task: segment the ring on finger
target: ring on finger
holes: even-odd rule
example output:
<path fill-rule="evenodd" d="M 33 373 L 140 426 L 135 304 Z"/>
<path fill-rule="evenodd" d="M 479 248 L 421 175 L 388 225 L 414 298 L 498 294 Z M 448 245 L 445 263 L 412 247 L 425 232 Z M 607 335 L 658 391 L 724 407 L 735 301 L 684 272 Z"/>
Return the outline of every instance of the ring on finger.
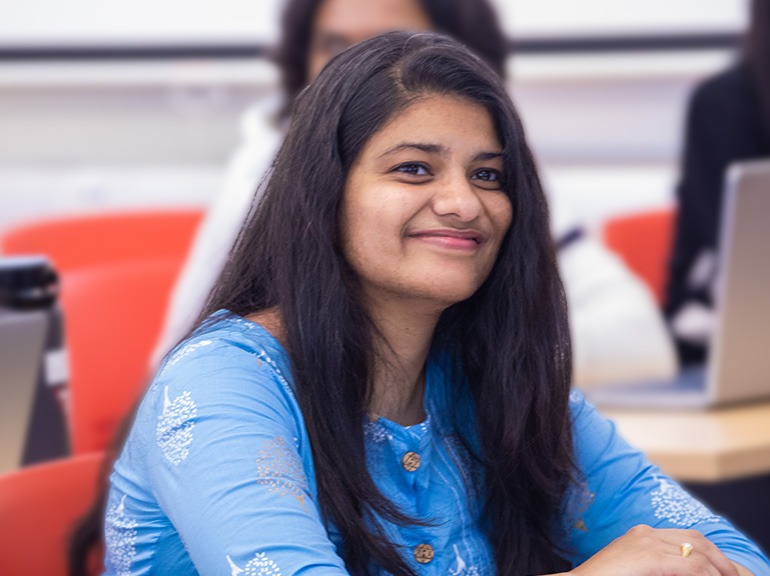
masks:
<path fill-rule="evenodd" d="M 680 545 L 681 556 L 685 558 L 689 557 L 693 551 L 694 548 L 692 544 L 688 543 L 684 543 Z"/>

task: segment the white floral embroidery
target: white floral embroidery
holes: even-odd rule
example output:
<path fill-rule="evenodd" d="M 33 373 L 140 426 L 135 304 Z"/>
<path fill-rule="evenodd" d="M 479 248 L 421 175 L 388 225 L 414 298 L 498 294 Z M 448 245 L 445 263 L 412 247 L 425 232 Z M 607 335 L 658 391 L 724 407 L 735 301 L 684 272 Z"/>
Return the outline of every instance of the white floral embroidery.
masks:
<path fill-rule="evenodd" d="M 234 563 L 229 555 L 227 555 L 226 558 L 231 570 L 231 576 L 238 576 L 243 573 L 243 570 L 236 565 Z"/>
<path fill-rule="evenodd" d="M 254 329 L 255 325 L 256 325 L 254 322 L 248 321 L 243 318 L 239 316 L 236 316 L 232 318 L 233 322 L 239 325 L 244 326 L 248 329 L 250 330 Z"/>
<path fill-rule="evenodd" d="M 137 527 L 137 521 L 125 515 L 124 508 L 126 496 L 124 494 L 118 506 L 114 506 L 108 511 L 105 519 L 106 565 L 109 571 L 113 572 L 118 576 L 129 576 L 131 571 L 131 565 L 136 554 Z"/>
<path fill-rule="evenodd" d="M 479 576 L 480 574 L 478 568 L 475 566 L 468 567 L 459 552 L 457 545 L 455 544 L 453 547 L 456 555 L 456 559 L 457 565 L 456 569 L 450 569 L 449 574 L 451 576 Z"/>
<path fill-rule="evenodd" d="M 246 565 L 245 569 L 239 568 L 228 555 L 226 558 L 231 569 L 231 576 L 239 576 L 242 574 L 245 576 L 281 576 L 278 566 L 263 553 L 257 553 L 253 559 Z"/>
<path fill-rule="evenodd" d="M 155 382 L 159 380 L 167 370 L 192 353 L 200 348 L 212 344 L 212 340 L 203 340 L 193 344 L 185 345 L 170 357 L 156 377 Z"/>
<path fill-rule="evenodd" d="M 569 398 L 570 402 L 574 403 L 578 403 L 582 402 L 584 397 L 582 393 L 576 390 L 574 390 L 570 392 Z"/>
<path fill-rule="evenodd" d="M 168 397 L 168 386 L 164 391 L 164 406 L 156 427 L 156 442 L 169 462 L 174 465 L 178 465 L 189 456 L 189 447 L 193 440 L 194 419 L 197 415 L 197 408 L 188 391 L 179 396 L 171 403 Z"/>
<path fill-rule="evenodd" d="M 371 421 L 367 421 L 364 428 L 365 438 L 376 444 L 379 444 L 393 439 L 393 436 L 388 431 L 386 427 L 377 421 L 373 422 Z"/>
<path fill-rule="evenodd" d="M 679 486 L 665 479 L 654 476 L 659 483 L 659 489 L 651 492 L 655 518 L 664 519 L 677 526 L 684 526 L 688 527 L 700 522 L 719 521 L 719 517 L 710 512 L 707 508 Z"/>
<path fill-rule="evenodd" d="M 278 377 L 280 383 L 293 395 L 294 393 L 292 389 L 287 380 L 286 380 L 276 362 L 271 359 L 263 349 L 257 356 L 259 362 L 263 360 L 270 365 Z"/>

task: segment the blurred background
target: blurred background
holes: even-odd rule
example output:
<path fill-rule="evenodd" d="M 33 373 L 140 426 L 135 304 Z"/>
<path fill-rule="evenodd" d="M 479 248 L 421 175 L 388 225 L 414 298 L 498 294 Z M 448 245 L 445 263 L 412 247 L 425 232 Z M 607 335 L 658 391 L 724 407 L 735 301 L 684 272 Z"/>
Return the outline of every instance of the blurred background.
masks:
<path fill-rule="evenodd" d="M 237 143 L 239 115 L 250 103 L 279 93 L 277 72 L 266 57 L 277 39 L 281 0 L 105 0 L 10 0 L 0 4 L 0 234 L 7 225 L 44 216 L 127 207 L 204 206 L 220 184 L 225 162 Z M 672 203 L 687 99 L 694 84 L 730 64 L 747 20 L 747 0 L 524 0 L 496 0 L 511 47 L 509 66 L 511 90 L 552 193 L 567 198 L 578 218 L 595 227 L 611 215 Z"/>

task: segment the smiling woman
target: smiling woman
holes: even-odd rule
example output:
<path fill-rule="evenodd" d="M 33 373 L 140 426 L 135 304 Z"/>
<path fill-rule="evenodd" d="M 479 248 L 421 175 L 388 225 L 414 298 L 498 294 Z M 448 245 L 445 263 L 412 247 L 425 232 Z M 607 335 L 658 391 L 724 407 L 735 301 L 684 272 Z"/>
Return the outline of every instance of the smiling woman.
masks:
<path fill-rule="evenodd" d="M 564 295 L 556 268 L 546 205 L 520 123 L 498 75 L 464 47 L 439 35 L 392 32 L 360 44 L 336 56 L 297 101 L 290 129 L 261 200 L 248 221 L 195 329 L 166 359 L 148 391 L 113 473 L 106 518 L 107 574 L 327 576 L 450 574 L 454 576 L 546 574 L 571 569 L 575 575 L 668 576 L 683 574 L 765 574 L 770 567 L 766 558 L 728 523 L 710 513 L 620 439 L 579 394 L 569 396 L 570 346 Z"/>

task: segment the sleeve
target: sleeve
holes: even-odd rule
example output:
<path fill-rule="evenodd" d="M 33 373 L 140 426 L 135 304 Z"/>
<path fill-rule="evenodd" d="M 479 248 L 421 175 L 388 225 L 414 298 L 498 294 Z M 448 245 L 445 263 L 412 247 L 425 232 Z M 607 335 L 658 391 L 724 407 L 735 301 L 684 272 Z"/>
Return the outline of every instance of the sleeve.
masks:
<path fill-rule="evenodd" d="M 178 532 L 199 575 L 219 574 L 288 576 L 292 575 L 343 576 L 347 573 L 317 509 L 312 464 L 312 458 L 300 411 L 286 382 L 268 358 L 232 345 L 222 345 L 218 350 L 216 343 L 205 353 L 163 370 L 151 388 L 136 424 L 146 430 L 142 447 L 150 487 L 159 506 Z"/>
<path fill-rule="evenodd" d="M 221 272 L 241 228 L 246 220 L 261 179 L 267 172 L 279 145 L 281 135 L 267 121 L 265 106 L 255 105 L 246 112 L 242 120 L 241 143 L 230 159 L 221 188 L 214 196 L 197 231 L 190 250 L 172 292 L 162 331 L 153 353 L 150 370 L 154 371 L 166 353 L 184 337 L 198 316 L 214 284 Z"/>
<path fill-rule="evenodd" d="M 757 547 L 723 518 L 715 515 L 647 460 L 641 452 L 631 447 L 617 434 L 613 423 L 605 419 L 578 393 L 572 394 L 573 429 L 577 463 L 582 475 L 582 482 L 571 495 L 566 516 L 573 555 L 570 559 L 577 565 L 584 561 L 634 526 L 644 524 L 658 528 L 696 529 L 721 549 L 727 557 L 751 570 L 757 576 L 770 576 L 770 562 Z"/>

